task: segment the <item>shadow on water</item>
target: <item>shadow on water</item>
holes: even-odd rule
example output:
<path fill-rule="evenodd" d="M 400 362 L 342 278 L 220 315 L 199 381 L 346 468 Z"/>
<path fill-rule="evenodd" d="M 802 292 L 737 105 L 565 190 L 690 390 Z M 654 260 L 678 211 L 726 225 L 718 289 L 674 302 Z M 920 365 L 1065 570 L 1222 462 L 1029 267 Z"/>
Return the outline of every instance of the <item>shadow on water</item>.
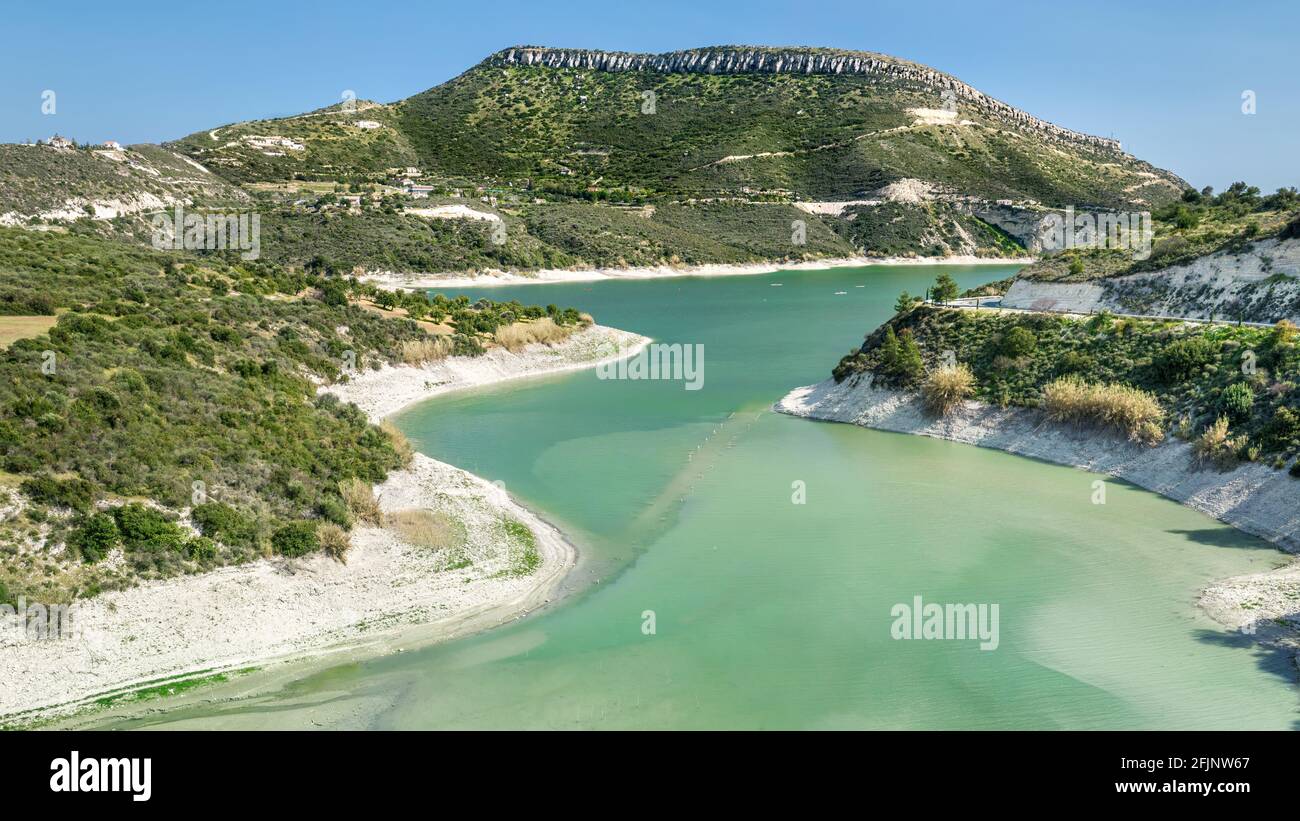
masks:
<path fill-rule="evenodd" d="M 1198 529 L 1174 529 L 1165 531 L 1171 534 L 1183 536 L 1189 540 L 1199 544 L 1210 546 L 1257 550 L 1261 548 L 1270 546 L 1267 542 L 1258 537 L 1233 528 L 1225 527 L 1214 527 Z"/>
<path fill-rule="evenodd" d="M 1196 640 L 1204 644 L 1247 651 L 1253 655 L 1256 667 L 1263 672 L 1279 678 L 1294 688 L 1300 681 L 1300 673 L 1297 669 L 1297 651 L 1293 648 L 1260 642 L 1256 637 L 1245 633 L 1228 630 L 1219 631 L 1202 629 L 1194 632 Z M 1296 718 L 1292 722 L 1290 729 L 1300 731 L 1300 696 L 1297 696 L 1295 707 Z M 1300 613 L 1290 614 L 1289 618 L 1300 617 Z"/>

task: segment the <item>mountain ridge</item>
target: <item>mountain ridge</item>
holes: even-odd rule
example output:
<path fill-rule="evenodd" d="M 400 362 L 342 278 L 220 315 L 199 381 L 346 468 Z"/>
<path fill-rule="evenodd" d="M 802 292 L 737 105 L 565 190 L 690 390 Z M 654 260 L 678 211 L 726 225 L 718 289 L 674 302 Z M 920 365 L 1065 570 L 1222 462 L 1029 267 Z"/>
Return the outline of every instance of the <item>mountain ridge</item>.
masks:
<path fill-rule="evenodd" d="M 511 46 L 492 54 L 478 65 L 503 66 L 513 65 L 587 69 L 603 71 L 651 71 L 667 73 L 740 74 L 744 73 L 858 75 L 865 76 L 878 75 L 915 81 L 935 89 L 952 91 L 956 98 L 1019 119 L 1026 125 L 1062 139 L 1122 152 L 1121 143 L 1115 139 L 1086 134 L 1041 119 L 981 91 L 951 75 L 918 63 L 877 52 L 782 46 L 708 46 L 662 53 L 641 53 L 539 46 Z"/>

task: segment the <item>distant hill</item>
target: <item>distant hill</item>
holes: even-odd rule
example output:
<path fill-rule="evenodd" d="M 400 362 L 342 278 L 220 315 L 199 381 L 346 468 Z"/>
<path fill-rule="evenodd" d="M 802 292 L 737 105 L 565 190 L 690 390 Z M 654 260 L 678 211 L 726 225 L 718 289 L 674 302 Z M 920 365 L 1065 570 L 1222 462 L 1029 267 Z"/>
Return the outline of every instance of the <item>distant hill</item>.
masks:
<path fill-rule="evenodd" d="M 0 225 L 18 225 L 30 222 L 70 222 L 87 216 L 103 220 L 136 215 L 174 205 L 179 202 L 221 205 L 251 202 L 248 194 L 189 158 L 155 145 L 136 145 L 124 148 L 92 147 L 66 147 L 44 144 L 0 144 Z"/>
<path fill-rule="evenodd" d="M 530 178 L 537 184 L 600 180 L 658 191 L 699 195 L 775 189 L 807 199 L 838 200 L 865 196 L 899 179 L 920 179 L 945 192 L 983 198 L 1111 207 L 1167 202 L 1187 186 L 1179 178 L 1123 153 L 1116 142 L 1059 128 L 993 99 L 948 75 L 885 55 L 804 48 L 713 47 L 657 55 L 520 47 L 501 51 L 455 79 L 400 103 L 403 128 L 426 164 L 453 173 L 475 173 L 507 179 Z"/>
<path fill-rule="evenodd" d="M 419 158 L 399 125 L 398 107 L 363 101 L 349 101 L 298 116 L 269 120 L 249 121 L 198 132 L 172 143 L 168 146 L 199 161 L 235 184 L 296 179 L 384 179 L 386 170 L 418 165 Z"/>
<path fill-rule="evenodd" d="M 921 65 L 878 54 L 803 48 L 714 47 L 654 55 L 517 46 L 498 52 L 453 80 L 391 105 L 355 103 L 283 119 L 238 124 L 190 135 L 173 146 L 232 180 L 382 174 L 387 168 L 414 165 L 428 173 L 563 191 L 623 187 L 640 196 L 659 194 L 703 196 L 771 192 L 812 200 L 843 200 L 866 196 L 899 179 L 920 179 L 940 193 L 1086 207 L 1158 205 L 1175 198 L 1187 186 L 1179 178 L 1124 153 L 1116 141 L 1063 129 L 994 99 L 952 77 Z M 286 137 L 293 145 L 267 144 L 266 137 Z"/>
<path fill-rule="evenodd" d="M 217 126 L 158 147 L 132 147 L 115 165 L 112 152 L 5 146 L 17 160 L 0 180 L 0 218 L 12 224 L 91 215 L 100 220 L 178 200 L 213 206 L 250 201 L 263 216 L 267 259 L 334 270 L 465 271 L 799 261 L 854 256 L 1022 256 L 1034 250 L 1033 234 L 1049 208 L 1154 210 L 1176 201 L 1189 188 L 1181 179 L 1123 152 L 1119 143 L 1047 123 L 929 67 L 879 54 L 811 48 L 710 47 L 655 55 L 521 46 L 502 50 L 443 85 L 390 104 L 351 100 L 297 116 Z M 507 227 L 505 241 L 489 236 L 495 224 Z"/>

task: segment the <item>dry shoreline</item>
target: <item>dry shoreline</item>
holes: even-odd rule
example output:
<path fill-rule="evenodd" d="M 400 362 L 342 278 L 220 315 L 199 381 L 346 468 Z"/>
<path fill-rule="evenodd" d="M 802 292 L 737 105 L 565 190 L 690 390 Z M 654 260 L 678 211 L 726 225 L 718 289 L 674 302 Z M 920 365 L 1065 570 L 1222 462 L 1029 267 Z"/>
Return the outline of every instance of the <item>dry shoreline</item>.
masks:
<path fill-rule="evenodd" d="M 1174 441 L 1152 448 L 1135 445 L 1104 434 L 1046 422 L 1038 412 L 1021 408 L 1000 408 L 969 400 L 946 417 L 936 418 L 925 411 L 917 395 L 873 387 L 868 374 L 836 384 L 833 380 L 796 388 L 774 405 L 776 411 L 800 417 L 933 437 L 991 448 L 1121 478 L 1186 505 L 1295 554 L 1300 552 L 1300 481 L 1262 464 L 1244 464 L 1229 472 L 1197 469 L 1188 443 Z M 1260 640 L 1293 649 L 1300 649 L 1300 560 L 1277 570 L 1221 580 L 1202 591 L 1199 604 L 1213 618 L 1228 627 L 1253 635 Z"/>
<path fill-rule="evenodd" d="M 25 641 L 13 623 L 0 623 L 0 666 L 10 674 L 0 693 L 0 716 L 17 725 L 72 716 L 93 700 L 193 678 L 240 670 L 366 657 L 461 636 L 521 617 L 547 604 L 576 560 L 576 550 L 557 529 L 509 497 L 503 487 L 418 453 L 408 468 L 391 473 L 374 491 L 384 512 L 416 508 L 444 512 L 464 524 L 465 538 L 458 556 L 408 545 L 386 528 L 356 526 L 346 566 L 319 554 L 299 559 L 271 558 L 198 575 L 146 583 L 79 602 L 75 614 L 76 636 L 58 641 Z M 447 359 L 424 367 L 388 366 L 355 376 L 351 382 L 320 388 L 359 405 L 374 423 L 408 405 L 436 395 L 508 380 L 587 368 L 636 353 L 649 339 L 615 329 L 594 325 L 553 346 L 534 344 L 515 354 L 497 348 L 480 357 Z M 508 519 L 524 524 L 533 534 L 539 562 L 531 574 L 513 571 L 522 546 L 504 530 Z"/>
<path fill-rule="evenodd" d="M 1031 257 L 998 258 L 967 256 L 941 257 L 850 257 L 788 263 L 776 262 L 615 268 L 573 269 L 548 269 L 525 273 L 494 270 L 476 274 L 450 272 L 432 273 L 366 272 L 360 280 L 384 289 L 482 287 L 531 284 L 536 285 L 598 281 L 612 279 L 654 279 L 680 277 L 710 277 L 756 275 L 784 271 L 826 270 L 843 267 L 924 265 L 999 265 L 1014 264 L 1027 265 L 1037 260 Z"/>

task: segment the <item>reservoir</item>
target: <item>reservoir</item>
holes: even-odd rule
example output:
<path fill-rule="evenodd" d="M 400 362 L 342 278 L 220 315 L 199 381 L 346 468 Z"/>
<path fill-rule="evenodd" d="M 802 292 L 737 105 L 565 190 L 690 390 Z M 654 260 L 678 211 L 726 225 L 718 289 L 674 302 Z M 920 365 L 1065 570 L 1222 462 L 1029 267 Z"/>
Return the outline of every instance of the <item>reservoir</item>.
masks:
<path fill-rule="evenodd" d="M 1216 579 L 1278 567 L 1286 557 L 1266 544 L 1147 491 L 1107 480 L 1104 504 L 1094 504 L 1095 475 L 968 445 L 785 417 L 769 409 L 789 389 L 826 378 L 837 361 L 889 315 L 901 290 L 920 293 L 944 269 L 964 288 L 1009 276 L 1015 267 L 875 267 L 732 277 L 629 280 L 466 289 L 468 295 L 577 307 L 607 324 L 702 352 L 701 384 L 690 391 L 681 379 L 602 379 L 591 370 L 507 383 L 414 405 L 394 419 L 420 450 L 504 486 L 571 537 L 581 554 L 562 600 L 526 619 L 466 639 L 314 672 L 259 697 L 188 706 L 116 725 L 241 728 L 716 728 L 1295 729 L 1300 721 L 1300 701 L 1289 660 L 1209 621 L 1194 605 L 1200 588 Z M 897 638 L 891 611 L 916 604 L 996 606 L 997 640 Z"/>

